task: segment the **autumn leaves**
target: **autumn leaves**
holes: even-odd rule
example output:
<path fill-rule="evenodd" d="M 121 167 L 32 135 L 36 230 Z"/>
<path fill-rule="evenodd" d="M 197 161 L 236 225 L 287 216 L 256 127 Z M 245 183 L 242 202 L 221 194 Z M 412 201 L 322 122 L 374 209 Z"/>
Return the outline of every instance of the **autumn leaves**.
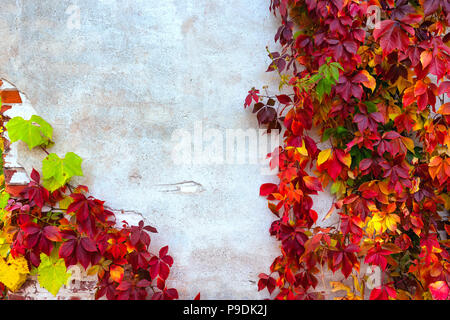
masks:
<path fill-rule="evenodd" d="M 443 221 L 438 212 L 450 209 L 450 137 L 448 129 L 450 117 L 449 103 L 444 100 L 450 97 L 449 87 L 450 57 L 448 26 L 449 8 L 443 1 L 420 1 L 419 5 L 406 0 L 390 1 L 291 1 L 273 0 L 270 9 L 281 15 L 281 25 L 277 39 L 282 46 L 281 53 L 272 53 L 278 60 L 287 54 L 291 67 L 277 61 L 276 65 L 282 65 L 280 83 L 292 89 L 291 102 L 281 102 L 276 118 L 286 130 L 279 152 L 280 183 L 261 186 L 260 194 L 267 197 L 270 209 L 278 218 L 271 226 L 270 233 L 281 242 L 281 254 L 270 267 L 271 274 L 260 274 L 259 290 L 267 288 L 275 299 L 297 299 L 324 298 L 317 288 L 319 278 L 323 276 L 321 268 L 326 265 L 333 272 L 340 270 L 345 278 L 352 276 L 355 280 L 353 288 L 333 281 L 332 290 L 346 292 L 342 299 L 448 299 L 450 271 L 449 241 L 440 238 L 437 227 Z M 317 227 L 317 215 L 312 208 L 312 196 L 330 184 L 336 199 L 324 221 L 337 212 L 338 223 L 325 228 Z M 365 297 L 361 289 L 368 280 L 366 275 L 359 273 L 362 262 L 382 270 L 382 283 L 371 291 L 370 297 Z M 373 30 L 365 29 L 368 7 L 376 5 L 382 18 Z M 322 142 L 328 141 L 332 147 L 320 151 L 307 132 L 313 128 L 320 130 Z M 293 20 L 300 31 L 290 33 L 284 31 L 292 25 Z M 333 63 L 336 68 L 331 72 L 325 72 Z M 324 86 L 323 79 L 332 80 Z"/>

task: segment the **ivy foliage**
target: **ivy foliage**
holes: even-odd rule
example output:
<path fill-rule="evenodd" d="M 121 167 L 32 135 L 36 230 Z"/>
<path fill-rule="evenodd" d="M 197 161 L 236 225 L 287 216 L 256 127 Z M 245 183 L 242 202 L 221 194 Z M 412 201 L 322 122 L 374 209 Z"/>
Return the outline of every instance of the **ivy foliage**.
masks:
<path fill-rule="evenodd" d="M 260 90 L 252 87 L 245 100 L 244 107 L 252 106 L 260 124 L 269 130 L 283 129 L 283 143 L 269 155 L 273 166 L 277 166 L 279 182 L 262 184 L 259 195 L 267 197 L 270 211 L 278 217 L 270 226 L 270 234 L 280 241 L 281 254 L 272 262 L 269 274 L 260 273 L 258 290 L 266 289 L 276 299 L 324 299 L 330 291 L 341 295 L 336 299 L 353 300 L 369 299 L 378 300 L 445 300 L 450 298 L 450 241 L 441 235 L 450 232 L 449 224 L 443 217 L 450 208 L 450 101 L 450 69 L 449 26 L 450 8 L 445 2 L 433 1 L 386 0 L 348 1 L 270 0 L 270 9 L 281 21 L 274 40 L 282 46 L 280 52 L 269 52 L 270 64 L 267 72 L 278 72 L 284 94 L 260 94 Z M 322 218 L 313 208 L 313 196 L 324 191 L 327 186 L 335 198 L 330 210 Z M 343 275 L 343 281 L 324 282 L 325 271 Z M 322 150 L 310 135 L 313 130 L 319 133 L 321 142 L 327 142 L 332 146 Z M 375 276 L 366 272 L 367 267 L 378 269 L 377 284 L 372 285 Z M 337 223 L 330 223 L 330 216 L 336 217 Z"/>
<path fill-rule="evenodd" d="M 41 253 L 40 256 L 41 262 L 38 267 L 32 270 L 31 274 L 37 274 L 40 286 L 46 289 L 55 296 L 56 296 L 62 286 L 66 285 L 71 275 L 67 270 L 65 264 L 64 259 L 59 258 L 58 254 L 58 250 L 53 250 L 50 256 L 48 256 L 44 253 Z"/>
<path fill-rule="evenodd" d="M 53 146 L 52 138 L 53 128 L 40 117 L 34 115 L 28 120 L 18 117 L 9 120 L 5 126 L 12 143 L 21 140 L 27 144 L 30 149 L 40 148 L 47 154 L 42 163 L 42 180 L 40 173 L 33 169 L 30 184 L 16 197 L 11 197 L 3 184 L 0 196 L 0 288 L 4 298 L 8 299 L 8 293 L 20 289 L 29 274 L 36 275 L 40 285 L 56 296 L 63 285 L 67 284 L 71 276 L 67 269 L 73 265 L 81 265 L 89 275 L 97 275 L 98 281 L 95 298 L 105 297 L 112 300 L 140 300 L 149 298 L 159 300 L 171 300 L 179 298 L 177 290 L 166 285 L 174 260 L 168 253 L 168 246 L 163 247 L 158 254 L 152 253 L 149 249 L 151 239 L 149 233 L 157 233 L 156 229 L 141 222 L 136 226 L 130 226 L 124 220 L 119 227 L 113 212 L 105 208 L 104 202 L 89 195 L 88 187 L 82 185 L 75 187 L 70 184 L 73 177 L 83 175 L 81 157 L 70 151 L 62 159 L 56 153 L 49 153 L 46 148 Z"/>
<path fill-rule="evenodd" d="M 82 160 L 79 156 L 72 152 L 68 152 L 63 159 L 60 158 L 54 153 L 49 154 L 42 162 L 43 186 L 51 192 L 52 192 L 62 187 L 68 183 L 73 176 L 82 176 L 83 174 L 81 167 Z"/>
<path fill-rule="evenodd" d="M 8 122 L 5 127 L 6 127 L 11 143 L 15 142 L 20 140 L 26 143 L 30 150 L 38 146 L 48 146 L 52 143 L 53 128 L 43 119 L 40 116 L 34 115 L 28 120 L 25 120 L 21 117 L 15 117 Z"/>

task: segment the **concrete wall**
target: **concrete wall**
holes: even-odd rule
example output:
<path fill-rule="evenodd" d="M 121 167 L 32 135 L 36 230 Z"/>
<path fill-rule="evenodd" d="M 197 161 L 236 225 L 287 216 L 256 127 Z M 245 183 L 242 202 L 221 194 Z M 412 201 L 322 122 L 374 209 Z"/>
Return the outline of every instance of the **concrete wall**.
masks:
<path fill-rule="evenodd" d="M 268 229 L 273 218 L 264 199 L 258 196 L 260 183 L 275 181 L 274 177 L 262 175 L 260 166 L 253 164 L 193 164 L 175 165 L 171 154 L 178 141 L 172 138 L 176 128 L 194 132 L 194 123 L 201 124 L 204 129 L 217 129 L 225 134 L 226 129 L 257 128 L 255 116 L 243 109 L 243 100 L 251 87 L 269 84 L 275 91 L 278 84 L 275 75 L 264 73 L 269 62 L 265 50 L 266 44 L 275 49 L 273 39 L 278 23 L 268 10 L 269 0 L 120 0 L 47 0 L 43 1 L 3 0 L 0 15 L 0 32 L 3 42 L 0 58 L 0 77 L 8 81 L 19 90 L 27 105 L 53 125 L 56 144 L 51 150 L 62 156 L 71 150 L 82 157 L 85 176 L 75 181 L 89 186 L 93 195 L 103 200 L 117 212 L 126 211 L 121 217 L 135 224 L 142 216 L 160 232 L 153 237 L 153 248 L 168 244 L 175 261 L 171 277 L 172 285 L 178 288 L 182 299 L 191 299 L 200 291 L 203 299 L 255 299 L 268 298 L 265 292 L 258 293 L 256 283 L 259 272 L 267 272 L 273 258 L 279 254 L 277 243 L 269 236 Z M 17 144 L 17 162 L 29 172 L 32 167 L 39 169 L 43 154 L 38 151 L 28 152 L 23 144 Z M 323 215 L 328 211 L 332 201 L 327 195 L 316 200 L 316 210 Z M 35 290 L 37 297 L 50 297 Z M 10 115 L 22 112 L 16 108 Z"/>

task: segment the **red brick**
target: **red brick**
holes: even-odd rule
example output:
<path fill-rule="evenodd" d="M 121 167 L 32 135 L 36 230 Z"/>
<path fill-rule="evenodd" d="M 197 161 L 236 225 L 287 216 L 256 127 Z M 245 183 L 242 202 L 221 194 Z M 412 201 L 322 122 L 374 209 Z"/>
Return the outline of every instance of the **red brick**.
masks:
<path fill-rule="evenodd" d="M 24 185 L 10 185 L 6 184 L 5 191 L 7 192 L 14 197 L 18 197 L 23 190 L 28 186 Z"/>
<path fill-rule="evenodd" d="M 3 113 L 12 108 L 12 106 L 10 105 L 3 105 L 3 103 L 0 111 L 0 113 L 4 114 Z"/>
<path fill-rule="evenodd" d="M 22 101 L 18 90 L 16 89 L 3 89 L 5 90 L 0 90 L 0 94 L 2 101 L 2 103 L 22 103 Z"/>
<path fill-rule="evenodd" d="M 11 293 L 9 294 L 8 295 L 8 299 L 11 300 L 26 300 L 26 299 L 23 295 Z"/>
<path fill-rule="evenodd" d="M 10 184 L 8 183 L 10 182 L 12 177 L 17 171 L 13 169 L 6 169 L 5 167 L 4 171 L 5 181 L 6 184 Z"/>

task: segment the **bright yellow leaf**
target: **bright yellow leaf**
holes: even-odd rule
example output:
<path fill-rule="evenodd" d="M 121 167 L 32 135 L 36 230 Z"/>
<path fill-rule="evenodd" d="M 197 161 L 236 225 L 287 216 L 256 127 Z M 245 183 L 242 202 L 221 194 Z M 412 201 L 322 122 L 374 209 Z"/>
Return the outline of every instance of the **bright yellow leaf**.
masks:
<path fill-rule="evenodd" d="M 401 139 L 406 148 L 413 153 L 415 153 L 414 147 L 414 143 L 413 140 L 407 137 L 401 136 Z"/>
<path fill-rule="evenodd" d="M 305 142 L 303 140 L 302 142 L 302 147 L 297 147 L 296 150 L 299 154 L 305 157 L 307 157 L 308 156 L 308 152 L 305 146 Z"/>
<path fill-rule="evenodd" d="M 15 259 L 10 255 L 7 261 L 0 257 L 0 281 L 9 289 L 14 292 L 20 288 L 26 280 L 29 273 L 28 264 L 25 258 L 21 257 Z"/>
<path fill-rule="evenodd" d="M 317 166 L 319 166 L 325 162 L 330 158 L 332 151 L 331 149 L 327 149 L 323 150 L 319 153 L 317 161 Z"/>
<path fill-rule="evenodd" d="M 114 265 L 110 267 L 110 273 L 111 279 L 117 282 L 121 282 L 123 278 L 124 273 L 124 269 L 121 267 L 117 265 Z"/>
<path fill-rule="evenodd" d="M 373 90 L 374 92 L 376 86 L 376 82 L 375 78 L 371 75 L 369 73 L 367 70 L 362 70 L 361 73 L 363 73 L 368 79 L 369 80 L 365 81 L 361 83 L 366 87 L 371 89 L 373 93 Z"/>
<path fill-rule="evenodd" d="M 389 229 L 390 231 L 394 232 L 397 228 L 397 224 L 400 223 L 400 218 L 397 214 L 377 211 L 379 212 L 375 212 L 370 222 L 369 221 L 369 226 L 373 228 L 377 234 L 380 234 L 384 232 Z"/>

